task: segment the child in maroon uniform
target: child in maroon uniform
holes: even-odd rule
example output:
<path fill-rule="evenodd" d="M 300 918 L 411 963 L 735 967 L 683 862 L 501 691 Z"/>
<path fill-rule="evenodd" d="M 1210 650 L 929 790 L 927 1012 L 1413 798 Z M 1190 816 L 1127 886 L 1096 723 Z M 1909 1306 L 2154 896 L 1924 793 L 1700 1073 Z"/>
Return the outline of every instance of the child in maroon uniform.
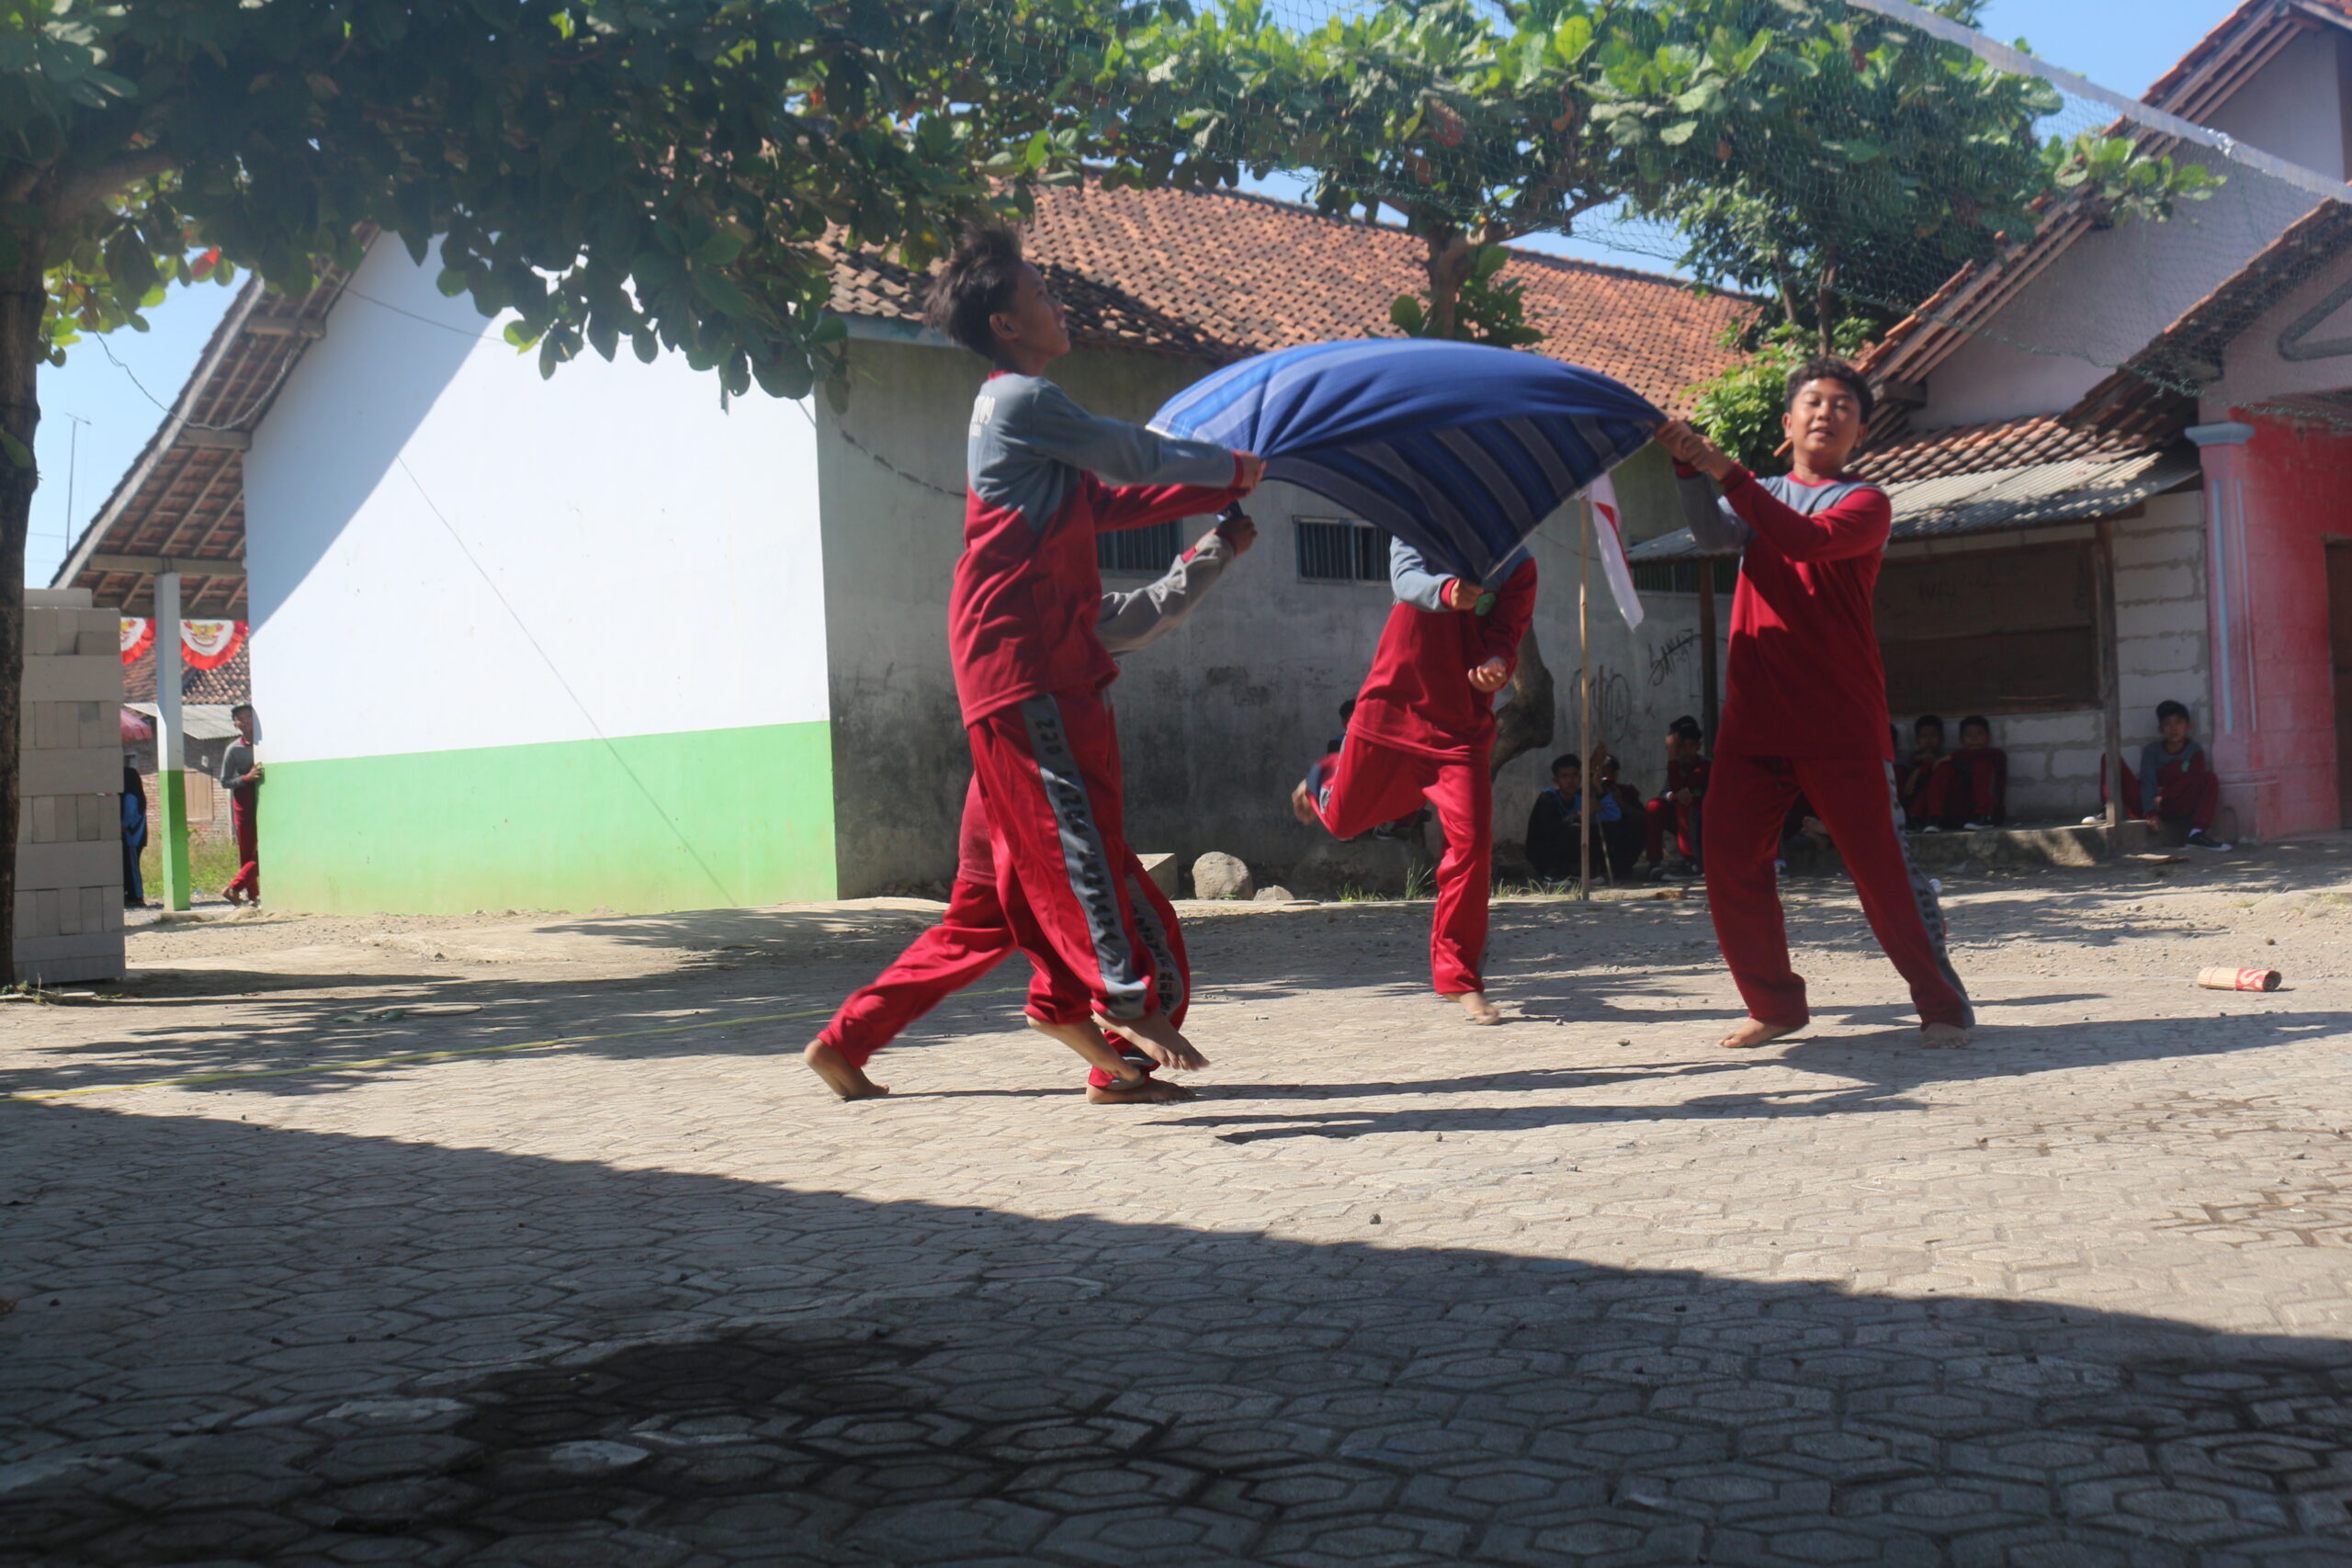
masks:
<path fill-rule="evenodd" d="M 2166 700 L 2157 709 L 2161 739 L 2144 746 L 2139 771 L 2123 768 L 2121 798 L 2125 812 L 2157 829 L 2165 821 L 2188 823 L 2187 842 L 2193 847 L 2223 852 L 2232 846 L 2211 834 L 2222 797 L 2220 784 L 2203 748 L 2191 738 L 2192 721 L 2187 706 L 2175 700 Z"/>
<path fill-rule="evenodd" d="M 1928 807 L 1933 819 L 1948 830 L 1998 827 L 2006 816 L 2007 758 L 2004 750 L 1992 745 L 1990 722 L 1984 716 L 1972 715 L 1959 721 L 1959 749 L 1944 759 Z"/>
<path fill-rule="evenodd" d="M 1293 790 L 1293 807 L 1302 824 L 1320 824 L 1340 840 L 1349 839 L 1415 809 L 1425 797 L 1436 809 L 1447 845 L 1436 871 L 1438 894 L 1430 945 L 1433 988 L 1459 1003 L 1474 1024 L 1499 1024 L 1501 1015 L 1484 998 L 1481 969 L 1490 890 L 1493 801 L 1489 761 L 1495 728 L 1491 700 L 1516 671 L 1516 649 L 1532 618 L 1536 589 L 1535 564 L 1521 552 L 1498 592 L 1487 594 L 1476 584 L 1430 570 L 1418 553 L 1399 540 L 1391 542 L 1391 583 L 1396 601 L 1353 711 L 1342 750 Z"/>
<path fill-rule="evenodd" d="M 1710 766 L 1702 753 L 1703 739 L 1697 719 L 1686 715 L 1670 722 L 1666 744 L 1668 758 L 1666 782 L 1658 795 L 1646 803 L 1645 860 L 1654 872 L 1661 866 L 1665 839 L 1671 832 L 1683 865 L 1695 874 L 1702 860 L 1702 822 Z"/>
<path fill-rule="evenodd" d="M 919 936 L 883 974 L 847 998 L 805 1055 L 820 1074 L 841 1063 L 859 1072 L 901 1032 L 950 996 L 988 974 L 1018 945 L 999 898 L 985 808 L 975 779 L 967 790 L 960 828 L 957 874 L 941 923 Z M 1096 626 L 1108 651 L 1121 658 L 1164 636 L 1182 622 L 1231 563 L 1255 542 L 1255 523 L 1234 508 L 1209 535 L 1182 553 L 1168 573 L 1144 589 L 1103 595 Z M 1160 1010 L 1181 1029 L 1191 992 L 1189 963 L 1174 911 L 1155 883 L 1137 870 L 1127 880 L 1137 927 L 1152 954 Z M 1097 1065 L 1090 1073 L 1088 1098 L 1097 1103 L 1155 1103 L 1191 1098 L 1183 1087 L 1150 1077 L 1150 1059 L 1131 1049 L 1121 1051 L 1135 1076 L 1114 1074 Z M 865 1099 L 888 1089 L 866 1079 L 866 1091 L 846 1096 Z M 1048 983 L 1042 968 L 1035 972 L 1040 986 Z"/>
<path fill-rule="evenodd" d="M 1923 1043 L 1965 1045 L 1973 1011 L 1945 953 L 1943 919 L 1931 886 L 1912 869 L 1896 822 L 1884 681 L 1873 625 L 1872 593 L 1893 516 L 1884 492 L 1840 474 L 1866 424 L 1871 396 L 1861 376 L 1838 361 L 1816 359 L 1791 375 L 1783 426 L 1795 459 L 1789 477 L 1758 480 L 1682 421 L 1661 426 L 1660 437 L 1676 459 L 1687 519 L 1702 548 L 1746 550 L 1733 612 L 1722 730 L 1716 741 L 1704 836 L 1706 880 L 1717 937 L 1751 1017 L 1721 1043 L 1731 1049 L 1756 1046 L 1801 1030 L 1809 1020 L 1804 982 L 1792 972 L 1772 863 L 1788 809 L 1801 792 L 1838 845 L 1875 935 L 1908 983 L 1923 1023 Z"/>
<path fill-rule="evenodd" d="M 950 592 L 950 649 L 1002 917 L 1039 972 L 1027 1011 L 1032 1026 L 1065 1043 L 1110 1077 L 1131 1083 L 1136 1072 L 1103 1040 L 1107 1032 L 1170 1068 L 1206 1065 L 1162 1010 L 1149 933 L 1138 928 L 1130 888 L 1141 874 L 1124 836 L 1123 781 L 1114 725 L 1102 694 L 1117 671 L 1096 629 L 1102 601 L 1094 534 L 1219 509 L 1254 487 L 1264 467 L 1255 456 L 1161 436 L 1137 426 L 1090 415 L 1039 372 L 1070 350 L 1061 308 L 1008 230 L 979 230 L 966 239 L 932 288 L 932 325 L 996 364 L 976 400 L 968 432 L 965 546 Z M 804 1053 L 809 1066 L 844 1099 L 882 1092 L 859 1068 L 820 1039 Z"/>

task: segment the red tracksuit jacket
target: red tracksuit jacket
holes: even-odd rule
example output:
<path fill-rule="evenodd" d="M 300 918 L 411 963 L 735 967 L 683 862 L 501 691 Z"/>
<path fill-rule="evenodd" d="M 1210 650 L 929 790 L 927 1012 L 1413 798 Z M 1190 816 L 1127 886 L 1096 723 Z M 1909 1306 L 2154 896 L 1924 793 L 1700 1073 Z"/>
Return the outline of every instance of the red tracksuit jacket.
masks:
<path fill-rule="evenodd" d="M 1493 694 L 1477 692 L 1466 680 L 1467 671 L 1491 658 L 1499 658 L 1515 673 L 1517 648 L 1532 619 L 1538 583 L 1533 560 L 1523 558 L 1505 581 L 1487 615 L 1442 608 L 1444 587 L 1453 579 L 1430 571 L 1419 555 L 1400 541 L 1391 542 L 1391 582 L 1396 600 L 1377 647 L 1371 672 L 1360 691 L 1349 726 L 1351 732 L 1386 746 L 1447 761 L 1465 761 L 1490 749 L 1495 730 Z"/>
<path fill-rule="evenodd" d="M 1872 596 L 1893 517 L 1885 493 L 1860 480 L 1838 479 L 1815 487 L 1784 476 L 1760 480 L 1736 467 L 1724 482 L 1721 508 L 1685 484 L 1686 513 L 1703 548 L 1745 547 L 1732 615 L 1721 728 L 1714 752 L 1755 757 L 1892 758 L 1883 671 L 1874 626 Z M 1678 475 L 1694 479 L 1697 470 L 1677 464 Z"/>
<path fill-rule="evenodd" d="M 976 400 L 968 437 L 965 550 L 956 567 L 950 600 L 951 658 L 965 724 L 970 725 L 1009 705 L 1052 692 L 1102 689 L 1117 671 L 1095 629 L 1102 598 L 1094 535 L 1218 510 L 1238 496 L 1238 458 L 1227 447 L 1165 437 L 1138 426 L 1090 415 L 1051 381 L 1001 371 L 989 377 Z M 1123 482 L 1122 489 L 1103 484 L 1097 474 Z"/>

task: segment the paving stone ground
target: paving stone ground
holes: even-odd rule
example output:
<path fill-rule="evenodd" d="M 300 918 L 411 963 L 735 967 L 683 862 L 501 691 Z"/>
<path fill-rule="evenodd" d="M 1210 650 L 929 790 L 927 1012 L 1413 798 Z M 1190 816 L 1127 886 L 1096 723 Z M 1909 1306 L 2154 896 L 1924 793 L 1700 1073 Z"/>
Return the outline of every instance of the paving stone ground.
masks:
<path fill-rule="evenodd" d="M 0 1562 L 37 1563 L 1285 1565 L 1553 1564 L 2345 1565 L 2352 1553 L 2352 843 L 2330 839 L 2187 865 L 1952 882 L 1958 958 L 1984 1015 L 1973 1050 L 1924 1052 L 1841 884 L 1795 884 L 1791 921 L 1820 1017 L 1813 1035 L 1753 1056 L 1711 1049 L 1736 1010 L 1698 899 L 1585 906 L 1525 899 L 1498 906 L 1491 972 L 1509 1027 L 1472 1030 L 1423 992 L 1425 904 L 1200 911 L 1194 1035 L 1216 1060 L 1192 1104 L 1090 1108 L 1069 1064 L 1019 1029 L 1013 969 L 934 1016 L 876 1068 L 900 1093 L 851 1107 L 825 1099 L 792 1055 L 830 1006 L 932 916 L 911 901 L 609 920 L 244 919 L 136 934 L 137 977 L 114 998 L 1 1006 L 0 1369 Z M 2247 997 L 2191 988 L 2201 964 L 2276 964 L 2290 988 Z"/>

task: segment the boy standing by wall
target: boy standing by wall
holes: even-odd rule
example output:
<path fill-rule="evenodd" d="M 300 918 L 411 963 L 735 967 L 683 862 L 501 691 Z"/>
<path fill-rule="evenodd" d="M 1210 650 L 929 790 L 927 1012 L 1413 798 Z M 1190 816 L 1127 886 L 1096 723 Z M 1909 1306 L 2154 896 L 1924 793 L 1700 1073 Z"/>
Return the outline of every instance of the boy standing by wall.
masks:
<path fill-rule="evenodd" d="M 1430 953 L 1433 987 L 1460 1005 L 1474 1024 L 1498 1024 L 1502 1017 L 1483 996 L 1482 963 L 1490 897 L 1493 795 L 1489 762 L 1496 726 L 1490 704 L 1516 670 L 1518 646 L 1532 618 L 1536 591 L 1536 566 L 1522 550 L 1506 561 L 1504 585 L 1492 594 L 1467 581 L 1433 570 L 1402 540 L 1391 541 L 1391 583 L 1396 601 L 1353 711 L 1342 750 L 1292 792 L 1294 812 L 1304 825 L 1320 824 L 1336 838 L 1349 839 L 1414 810 L 1425 797 L 1437 810 L 1446 849 L 1439 863 Z"/>
<path fill-rule="evenodd" d="M 1810 1021 L 1804 983 L 1792 969 L 1773 863 L 1786 814 L 1802 793 L 1838 845 L 1880 944 L 1909 983 L 1928 1045 L 1965 1045 L 1973 1011 L 1946 954 L 1943 919 L 1933 889 L 1912 869 L 1896 821 L 1884 679 L 1872 621 L 1872 595 L 1893 515 L 1884 492 L 1842 473 L 1866 426 L 1872 396 L 1859 372 L 1825 358 L 1800 367 L 1789 378 L 1783 424 L 1794 458 L 1790 475 L 1759 481 L 1683 421 L 1662 425 L 1658 435 L 1675 458 L 1686 517 L 1702 548 L 1745 550 L 1732 620 L 1722 728 L 1716 741 L 1704 834 L 1706 881 L 1717 937 L 1751 1016 L 1721 1043 L 1727 1048 L 1755 1047 L 1800 1030 Z"/>
<path fill-rule="evenodd" d="M 1669 722 L 1666 743 L 1667 760 L 1666 779 L 1659 795 L 1646 803 L 1645 858 L 1654 873 L 1662 866 L 1665 840 L 1670 833 L 1680 857 L 1679 867 L 1696 875 L 1702 866 L 1703 803 L 1711 769 L 1703 751 L 1703 735 L 1696 718 L 1686 714 Z"/>
<path fill-rule="evenodd" d="M 933 286 L 928 314 L 933 329 L 991 360 L 995 367 L 976 399 L 968 434 L 965 542 L 949 598 L 949 648 L 1003 917 L 1038 972 L 1027 1011 L 1030 1022 L 1115 1078 L 1133 1075 L 1103 1040 L 1105 1032 L 1170 1068 L 1206 1065 L 1162 1010 L 1148 934 L 1139 930 L 1128 888 L 1141 872 L 1125 838 L 1122 772 L 1113 716 L 1102 694 L 1117 671 L 1095 628 L 1102 603 L 1094 535 L 1218 510 L 1255 487 L 1264 465 L 1256 456 L 1161 436 L 1141 427 L 1089 414 L 1041 373 L 1071 348 L 1060 305 L 1010 230 L 979 228 L 967 236 Z M 811 1050 L 809 1063 L 839 1094 L 871 1092 L 855 1067 L 835 1072 Z"/>

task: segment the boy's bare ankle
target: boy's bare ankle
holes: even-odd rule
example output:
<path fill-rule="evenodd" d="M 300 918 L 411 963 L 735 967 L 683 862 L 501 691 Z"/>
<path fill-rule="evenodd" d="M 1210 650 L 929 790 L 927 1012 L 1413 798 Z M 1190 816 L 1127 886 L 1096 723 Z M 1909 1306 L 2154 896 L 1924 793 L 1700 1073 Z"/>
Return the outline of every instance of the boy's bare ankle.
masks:
<path fill-rule="evenodd" d="M 857 1066 L 852 1063 L 834 1047 L 821 1041 L 810 1043 L 803 1052 L 804 1061 L 830 1089 L 844 1101 L 888 1096 L 890 1091 L 888 1086 L 875 1082 Z"/>
<path fill-rule="evenodd" d="M 1921 1043 L 1928 1048 L 1947 1049 L 1964 1047 L 1972 1043 L 1971 1032 L 1964 1027 L 1953 1023 L 1924 1023 L 1921 1032 Z"/>
<path fill-rule="evenodd" d="M 1802 1023 L 1778 1024 L 1751 1018 L 1745 1021 L 1718 1043 L 1723 1049 L 1747 1049 L 1758 1047 L 1796 1033 L 1807 1026 Z"/>
<path fill-rule="evenodd" d="M 1462 1010 L 1469 1022 L 1481 1026 L 1499 1025 L 1503 1021 L 1501 1015 L 1481 991 L 1465 992 L 1447 994 Z"/>
<path fill-rule="evenodd" d="M 1138 1077 L 1135 1068 L 1123 1058 L 1115 1048 L 1104 1041 L 1100 1030 L 1084 1023 L 1051 1023 L 1031 1017 L 1025 1021 L 1032 1030 L 1068 1045 L 1091 1066 L 1116 1079 L 1125 1081 Z"/>
<path fill-rule="evenodd" d="M 1097 1015 L 1095 1021 L 1100 1029 L 1129 1042 L 1160 1066 L 1172 1070 L 1196 1070 L 1207 1066 L 1208 1061 L 1164 1015 L 1156 1011 L 1136 1020 L 1117 1020 Z"/>

